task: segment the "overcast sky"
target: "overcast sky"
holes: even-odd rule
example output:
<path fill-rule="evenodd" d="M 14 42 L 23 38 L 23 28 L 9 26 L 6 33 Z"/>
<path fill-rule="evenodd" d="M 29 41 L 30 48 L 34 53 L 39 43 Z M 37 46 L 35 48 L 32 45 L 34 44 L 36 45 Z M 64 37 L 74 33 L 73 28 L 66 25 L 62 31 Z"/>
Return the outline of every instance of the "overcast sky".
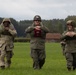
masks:
<path fill-rule="evenodd" d="M 54 18 L 59 19 L 57 18 L 61 19 L 65 19 L 68 15 L 76 15 L 76 0 L 0 0 L 0 17 L 9 17 L 13 18 L 17 20 L 32 20 L 35 15 L 39 15 L 43 18 L 41 19 L 56 19 Z"/>

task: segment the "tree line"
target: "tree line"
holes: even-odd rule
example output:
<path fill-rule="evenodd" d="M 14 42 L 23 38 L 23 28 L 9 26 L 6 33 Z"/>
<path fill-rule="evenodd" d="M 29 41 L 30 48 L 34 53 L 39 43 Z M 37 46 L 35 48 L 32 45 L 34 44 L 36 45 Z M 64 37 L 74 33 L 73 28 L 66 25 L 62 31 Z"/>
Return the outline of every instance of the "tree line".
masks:
<path fill-rule="evenodd" d="M 43 24 L 44 25 L 49 28 L 50 32 L 53 33 L 63 33 L 63 32 L 66 28 L 66 21 L 69 20 L 74 20 L 76 23 L 76 16 L 75 15 L 73 16 L 68 16 L 67 18 L 63 19 L 54 19 L 46 20 L 42 20 Z M 33 20 L 24 20 L 16 21 L 15 19 L 11 18 L 10 18 L 12 23 L 13 23 L 14 26 L 17 31 L 18 34 L 16 35 L 19 37 L 25 37 L 26 36 L 25 29 L 33 23 Z M 3 18 L 0 17 L 0 24 L 2 22 Z"/>

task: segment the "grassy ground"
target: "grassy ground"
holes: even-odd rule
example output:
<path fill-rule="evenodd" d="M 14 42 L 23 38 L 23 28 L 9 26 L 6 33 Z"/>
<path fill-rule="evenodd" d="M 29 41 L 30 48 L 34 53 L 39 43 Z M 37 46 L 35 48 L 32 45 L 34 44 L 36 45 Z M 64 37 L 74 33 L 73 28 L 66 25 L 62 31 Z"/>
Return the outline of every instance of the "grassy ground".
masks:
<path fill-rule="evenodd" d="M 66 61 L 63 55 L 62 54 L 61 48 L 59 43 L 46 43 L 46 61 L 42 69 L 40 70 L 34 70 L 32 67 L 32 60 L 30 56 L 30 44 L 28 43 L 15 43 L 14 54 L 14 55 L 12 59 L 12 63 L 10 69 L 1 70 L 0 68 L 0 75 L 76 75 L 75 73 L 76 71 L 74 71 L 68 72 L 66 68 Z"/>

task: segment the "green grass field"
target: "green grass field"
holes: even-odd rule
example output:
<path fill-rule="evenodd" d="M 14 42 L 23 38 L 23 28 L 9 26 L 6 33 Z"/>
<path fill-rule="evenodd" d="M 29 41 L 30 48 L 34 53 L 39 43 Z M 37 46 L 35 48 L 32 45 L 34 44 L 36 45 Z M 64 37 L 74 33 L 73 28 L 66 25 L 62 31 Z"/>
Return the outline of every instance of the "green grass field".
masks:
<path fill-rule="evenodd" d="M 13 44 L 15 45 L 14 51 L 14 55 L 12 59 L 12 63 L 10 69 L 6 69 L 2 70 L 0 68 L 0 75 L 76 75 L 75 73 L 76 71 L 67 72 L 69 71 L 66 69 L 66 61 L 62 53 L 61 47 L 59 43 L 46 43 L 46 61 L 42 69 L 40 70 L 34 70 L 32 67 L 32 60 L 30 56 L 30 44 L 28 43 L 17 43 Z"/>

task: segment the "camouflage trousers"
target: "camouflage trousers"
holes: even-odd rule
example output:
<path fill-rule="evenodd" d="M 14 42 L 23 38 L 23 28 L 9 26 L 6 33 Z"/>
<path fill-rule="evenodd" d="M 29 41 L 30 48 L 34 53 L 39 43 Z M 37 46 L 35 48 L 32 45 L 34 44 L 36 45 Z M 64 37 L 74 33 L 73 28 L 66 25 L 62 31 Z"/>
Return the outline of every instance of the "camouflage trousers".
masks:
<path fill-rule="evenodd" d="M 0 66 L 9 67 L 10 67 L 12 55 L 13 55 L 13 52 L 11 51 L 0 50 Z"/>
<path fill-rule="evenodd" d="M 46 58 L 45 51 L 46 50 L 38 49 L 31 49 L 31 56 L 33 59 L 33 68 L 36 69 L 41 69 L 45 62 L 45 56 Z"/>
<path fill-rule="evenodd" d="M 66 53 L 65 55 L 67 63 L 67 68 L 73 68 L 71 67 L 76 68 L 76 53 Z"/>

